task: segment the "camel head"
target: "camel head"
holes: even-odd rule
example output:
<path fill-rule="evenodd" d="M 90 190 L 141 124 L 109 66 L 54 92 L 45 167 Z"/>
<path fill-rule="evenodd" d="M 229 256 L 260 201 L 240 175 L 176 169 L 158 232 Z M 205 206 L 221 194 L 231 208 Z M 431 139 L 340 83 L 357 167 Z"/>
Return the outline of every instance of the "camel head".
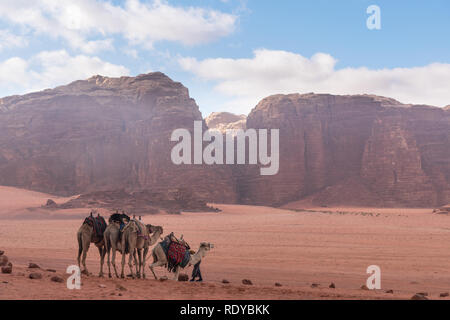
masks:
<path fill-rule="evenodd" d="M 162 236 L 164 232 L 163 229 L 163 227 L 159 226 L 153 226 L 153 233 L 155 234 L 159 234 L 159 237 L 162 242 L 164 240 Z"/>
<path fill-rule="evenodd" d="M 210 243 L 202 242 L 200 244 L 198 252 L 194 254 L 191 253 L 191 258 L 189 263 L 190 265 L 194 265 L 200 261 L 201 261 L 212 248 L 214 248 L 214 245 Z"/>
<path fill-rule="evenodd" d="M 202 250 L 203 250 L 207 252 L 214 248 L 214 245 L 210 243 L 203 242 L 200 244 L 199 251 Z"/>
<path fill-rule="evenodd" d="M 147 229 L 150 234 L 159 233 L 161 236 L 163 233 L 163 227 L 159 226 L 154 226 L 150 224 L 149 224 L 145 226 L 147 227 Z"/>

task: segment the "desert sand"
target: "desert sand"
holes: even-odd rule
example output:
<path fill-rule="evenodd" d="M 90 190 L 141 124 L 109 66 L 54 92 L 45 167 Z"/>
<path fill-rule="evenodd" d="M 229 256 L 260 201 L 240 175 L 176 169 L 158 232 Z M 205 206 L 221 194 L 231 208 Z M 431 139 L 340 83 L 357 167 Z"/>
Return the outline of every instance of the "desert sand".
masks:
<path fill-rule="evenodd" d="M 76 263 L 77 245 L 75 234 L 89 210 L 55 211 L 50 214 L 26 208 L 42 206 L 49 197 L 58 202 L 67 199 L 19 189 L 0 187 L 0 247 L 14 265 L 12 274 L 0 274 L 0 299 L 267 299 L 409 299 L 417 292 L 427 292 L 430 299 L 440 299 L 440 293 L 450 292 L 450 262 L 449 256 L 450 216 L 432 214 L 432 209 L 322 208 L 299 208 L 294 205 L 279 209 L 263 207 L 213 204 L 223 211 L 218 213 L 184 213 L 180 215 L 161 214 L 145 216 L 144 222 L 164 226 L 164 235 L 172 232 L 181 235 L 196 249 L 201 241 L 211 242 L 216 246 L 201 264 L 205 283 L 182 283 L 155 281 L 147 266 L 147 280 L 97 278 L 99 263 L 98 251 L 92 245 L 86 262 L 93 275 L 82 277 L 82 290 L 68 290 L 66 284 L 49 281 L 54 274 L 67 279 L 66 268 Z M 369 265 L 378 265 L 381 269 L 382 290 L 369 291 L 360 289 L 368 277 L 366 270 Z M 44 278 L 32 281 L 27 275 L 32 272 L 40 272 Z M 42 269 L 27 269 L 29 262 L 37 263 Z M 242 279 L 250 279 L 254 285 L 246 286 L 241 283 Z M 170 275 L 162 268 L 158 268 L 157 275 Z M 127 289 L 123 292 L 115 287 L 119 284 Z M 337 289 L 327 288 L 333 282 Z M 221 284 L 226 278 L 231 284 Z M 274 283 L 280 283 L 283 287 L 275 287 Z M 190 274 L 192 267 L 184 271 Z M 320 285 L 312 289 L 312 283 Z M 55 269 L 56 273 L 44 270 Z M 393 289 L 393 295 L 386 292 Z"/>

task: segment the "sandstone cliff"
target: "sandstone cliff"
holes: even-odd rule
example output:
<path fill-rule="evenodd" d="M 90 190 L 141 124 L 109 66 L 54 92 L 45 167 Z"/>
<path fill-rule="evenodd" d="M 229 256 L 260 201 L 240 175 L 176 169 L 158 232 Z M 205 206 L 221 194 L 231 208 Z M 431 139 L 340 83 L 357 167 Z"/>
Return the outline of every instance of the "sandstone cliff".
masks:
<path fill-rule="evenodd" d="M 393 206 L 436 206 L 450 202 L 450 114 L 442 109 L 433 107 L 404 105 L 392 99 L 366 95 L 352 96 L 340 96 L 308 94 L 304 95 L 294 94 L 273 96 L 263 100 L 250 114 L 247 121 L 247 128 L 280 128 L 280 170 L 277 176 L 258 176 L 256 168 L 247 168 L 240 172 L 238 183 L 240 201 L 246 203 L 281 204 L 307 197 L 315 197 L 316 204 L 339 204 Z"/>
<path fill-rule="evenodd" d="M 27 95 L 8 97 L 0 100 L 0 185 L 14 186 L 63 195 L 71 195 L 102 190 L 123 189 L 131 191 L 153 188 L 188 187 L 203 199 L 225 202 L 235 202 L 236 194 L 229 167 L 185 166 L 174 166 L 170 158 L 171 145 L 170 138 L 173 129 L 186 128 L 192 132 L 194 120 L 202 120 L 201 114 L 194 100 L 189 97 L 188 89 L 161 73 L 151 73 L 135 77 L 109 78 L 96 76 L 84 81 L 76 81 L 66 86 Z"/>
<path fill-rule="evenodd" d="M 188 89 L 161 73 L 152 73 L 135 77 L 109 78 L 99 76 L 42 92 L 0 99 L 0 185 L 13 186 L 62 195 L 85 194 L 99 191 L 124 190 L 129 193 L 145 190 L 167 190 L 182 188 L 193 191 L 196 199 L 219 202 L 270 205 L 278 205 L 307 198 L 318 205 L 429 206 L 436 207 L 450 203 L 450 110 L 426 106 L 404 105 L 392 99 L 366 95 L 342 96 L 308 94 L 278 95 L 266 98 L 255 107 L 247 118 L 226 113 L 217 113 L 210 116 L 204 124 L 220 130 L 232 128 L 280 129 L 280 170 L 277 176 L 261 176 L 258 166 L 174 166 L 170 159 L 171 148 L 170 135 L 174 129 L 185 128 L 192 131 L 194 120 L 202 120 L 201 114 L 194 100 L 189 97 Z"/>

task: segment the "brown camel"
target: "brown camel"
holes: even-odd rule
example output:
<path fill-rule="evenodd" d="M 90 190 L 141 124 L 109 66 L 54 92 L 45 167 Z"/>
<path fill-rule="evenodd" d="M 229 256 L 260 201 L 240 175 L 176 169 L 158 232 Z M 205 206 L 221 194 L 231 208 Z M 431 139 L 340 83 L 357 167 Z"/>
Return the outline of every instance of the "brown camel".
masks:
<path fill-rule="evenodd" d="M 104 241 L 103 234 L 97 234 L 94 229 L 94 225 L 98 220 L 102 221 L 106 227 L 106 223 L 103 218 L 99 214 L 95 219 L 93 216 L 93 212 L 91 212 L 90 216 L 85 219 L 82 225 L 79 229 L 77 233 L 77 238 L 79 247 L 77 261 L 80 268 L 82 263 L 84 270 L 81 272 L 84 274 L 89 275 L 89 272 L 86 266 L 86 257 L 91 243 L 94 243 L 97 248 L 98 248 L 101 260 L 100 265 L 100 271 L 99 276 L 102 277 L 103 275 L 103 266 L 105 254 L 104 245 Z"/>
<path fill-rule="evenodd" d="M 150 246 L 157 242 L 163 232 L 163 228 L 144 224 L 136 220 L 131 220 L 130 223 L 125 226 L 122 232 L 121 244 L 122 260 L 122 267 L 121 278 L 125 278 L 124 271 L 126 254 L 129 253 L 129 260 L 128 264 L 130 268 L 132 278 L 139 277 L 146 278 L 145 271 L 146 258 Z M 133 272 L 132 263 L 133 257 L 136 270 L 136 274 Z M 139 263 L 136 256 L 136 252 L 139 259 Z M 153 236 L 150 236 L 151 232 Z"/>
<path fill-rule="evenodd" d="M 156 280 L 158 279 L 154 271 L 154 267 L 165 266 L 169 263 L 168 262 L 167 256 L 163 248 L 160 243 L 155 246 L 152 252 L 153 257 L 155 261 L 149 267 L 153 274 Z M 186 267 L 196 264 L 202 260 L 206 255 L 214 246 L 213 244 L 202 242 L 199 247 L 198 251 L 194 254 L 190 256 L 190 260 Z M 177 266 L 174 270 L 175 275 L 173 280 L 178 281 L 179 273 L 181 267 Z"/>

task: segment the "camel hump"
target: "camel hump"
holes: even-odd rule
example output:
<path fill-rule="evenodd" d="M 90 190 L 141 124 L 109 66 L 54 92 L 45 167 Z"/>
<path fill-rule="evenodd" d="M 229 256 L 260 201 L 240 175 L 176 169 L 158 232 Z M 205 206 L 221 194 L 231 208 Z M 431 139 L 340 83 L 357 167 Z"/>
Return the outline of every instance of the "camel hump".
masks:
<path fill-rule="evenodd" d="M 141 222 L 135 219 L 133 219 L 123 228 L 122 232 L 124 232 L 129 229 L 131 228 L 131 232 L 137 232 L 138 236 L 144 237 L 148 237 L 148 231 L 145 225 Z"/>

